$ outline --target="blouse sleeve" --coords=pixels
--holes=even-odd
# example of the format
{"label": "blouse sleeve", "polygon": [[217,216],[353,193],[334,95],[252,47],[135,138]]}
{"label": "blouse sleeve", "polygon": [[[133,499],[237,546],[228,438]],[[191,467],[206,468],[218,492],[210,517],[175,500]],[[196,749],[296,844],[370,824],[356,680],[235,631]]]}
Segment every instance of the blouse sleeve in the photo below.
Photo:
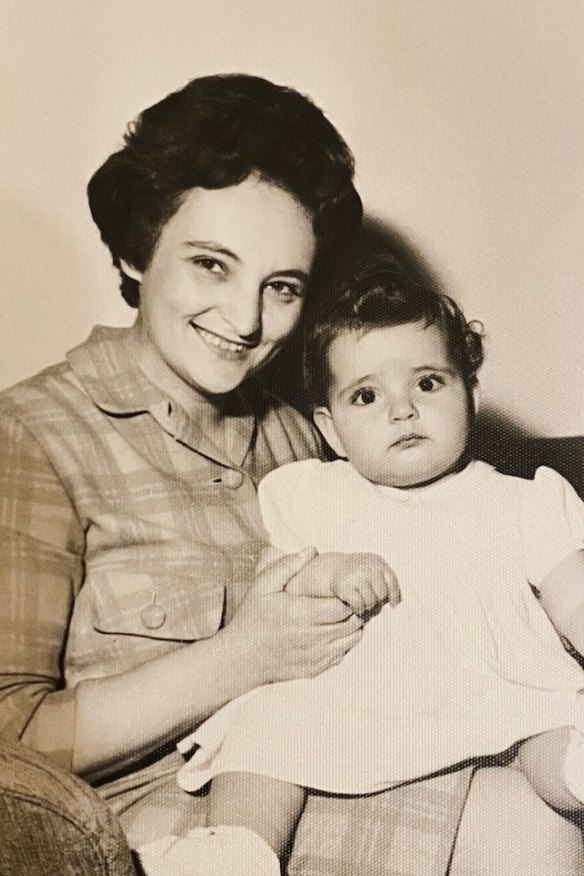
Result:
{"label": "blouse sleeve", "polygon": [[533,482],[526,482],[527,489],[523,492],[521,517],[523,541],[528,580],[537,588],[545,576],[569,555],[584,548],[584,503],[570,484],[554,470],[544,467],[537,469]]}
{"label": "blouse sleeve", "polygon": [[293,553],[313,545],[313,528],[311,524],[311,510],[314,506],[314,492],[311,488],[312,476],[323,464],[317,460],[306,460],[285,465],[267,475],[260,483],[258,493],[263,522],[273,545],[285,553]]}
{"label": "blouse sleeve", "polygon": [[18,419],[4,413],[0,417],[0,693],[0,730],[24,741],[66,767],[71,768],[74,744],[75,690],[65,689],[61,665],[74,598],[80,585],[82,567],[79,548],[83,536],[77,516],[50,462],[34,437]]}

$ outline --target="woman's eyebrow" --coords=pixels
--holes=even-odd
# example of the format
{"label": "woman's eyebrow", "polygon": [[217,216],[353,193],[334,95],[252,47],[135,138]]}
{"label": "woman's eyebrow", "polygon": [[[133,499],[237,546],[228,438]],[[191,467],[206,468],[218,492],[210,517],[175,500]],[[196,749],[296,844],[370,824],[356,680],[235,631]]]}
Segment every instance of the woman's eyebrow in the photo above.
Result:
{"label": "woman's eyebrow", "polygon": [[444,374],[450,376],[456,376],[456,371],[452,367],[445,365],[435,365],[429,364],[427,365],[419,366],[413,369],[414,373],[429,372],[435,372],[440,374]]}
{"label": "woman's eyebrow", "polygon": [[[188,240],[183,243],[184,247],[206,250],[214,254],[226,256],[237,262],[242,262],[237,254],[221,244],[214,241],[204,241]],[[267,279],[270,279],[277,276],[283,276],[295,278],[305,283],[308,282],[308,273],[302,270],[296,269],[283,269],[271,273]]]}
{"label": "woman's eyebrow", "polygon": [[236,261],[240,261],[238,255],[221,244],[214,241],[204,241],[186,240],[183,245],[191,248],[204,249],[214,253],[226,256]]}
{"label": "woman's eyebrow", "polygon": [[266,282],[275,277],[283,276],[297,279],[303,282],[308,282],[308,276],[307,272],[297,269],[284,269],[282,270],[274,271],[266,278]]}

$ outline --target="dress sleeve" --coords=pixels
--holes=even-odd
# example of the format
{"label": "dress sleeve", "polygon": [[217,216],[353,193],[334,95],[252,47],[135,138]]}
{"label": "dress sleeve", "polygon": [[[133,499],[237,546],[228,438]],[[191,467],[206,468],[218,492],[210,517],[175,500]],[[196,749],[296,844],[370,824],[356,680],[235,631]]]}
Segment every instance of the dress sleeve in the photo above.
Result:
{"label": "dress sleeve", "polygon": [[273,545],[285,553],[293,553],[314,545],[311,536],[313,529],[311,522],[311,509],[314,505],[314,495],[311,487],[312,477],[322,464],[317,460],[306,460],[285,465],[267,475],[260,483],[258,493],[263,522]]}
{"label": "dress sleeve", "polygon": [[536,472],[533,482],[526,482],[526,489],[523,494],[521,514],[522,534],[528,579],[533,586],[538,587],[545,576],[564,559],[571,554],[584,548],[584,503],[570,484],[555,471],[546,467],[541,467]]}
{"label": "dress sleeve", "polygon": [[71,767],[74,745],[75,691],[65,688],[62,670],[62,657],[75,596],[81,581],[82,560],[75,548],[84,540],[81,528],[74,510],[53,467],[35,438],[21,422],[9,414],[1,413],[0,421],[0,730],[44,753],[67,768]]}

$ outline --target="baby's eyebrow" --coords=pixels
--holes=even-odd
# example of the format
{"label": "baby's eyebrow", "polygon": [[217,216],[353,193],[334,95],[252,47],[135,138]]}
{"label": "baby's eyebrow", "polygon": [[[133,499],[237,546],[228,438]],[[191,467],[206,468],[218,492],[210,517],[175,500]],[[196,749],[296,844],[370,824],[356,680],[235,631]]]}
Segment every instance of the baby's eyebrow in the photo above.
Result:
{"label": "baby's eyebrow", "polygon": [[365,383],[369,383],[377,378],[375,374],[367,374],[352,381],[345,386],[337,390],[336,394],[339,398],[348,394]]}

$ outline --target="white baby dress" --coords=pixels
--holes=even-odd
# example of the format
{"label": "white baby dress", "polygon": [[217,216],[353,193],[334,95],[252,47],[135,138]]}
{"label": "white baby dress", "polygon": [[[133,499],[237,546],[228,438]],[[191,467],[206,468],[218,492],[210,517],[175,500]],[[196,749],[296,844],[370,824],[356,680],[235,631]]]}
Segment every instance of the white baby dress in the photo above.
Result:
{"label": "white baby dress", "polygon": [[291,553],[313,544],[319,551],[372,552],[382,555],[396,572],[403,598],[397,607],[386,607],[367,623],[363,638],[341,663],[316,677],[263,686],[231,702],[178,744],[182,753],[195,752],[179,772],[179,784],[186,790],[196,790],[219,772],[242,771],[266,775],[307,787],[342,794],[370,793],[429,774],[474,757],[502,752],[518,740],[566,724],[584,731],[584,673],[565,648],[532,590],[565,557],[584,546],[584,505],[569,484],[556,472],[540,467],[532,481],[502,475],[485,463],[473,460],[462,472],[424,487],[405,490],[373,485],[358,474],[349,463],[311,460],[290,464],[271,473],[261,484],[259,494],[264,520],[274,546]]}

